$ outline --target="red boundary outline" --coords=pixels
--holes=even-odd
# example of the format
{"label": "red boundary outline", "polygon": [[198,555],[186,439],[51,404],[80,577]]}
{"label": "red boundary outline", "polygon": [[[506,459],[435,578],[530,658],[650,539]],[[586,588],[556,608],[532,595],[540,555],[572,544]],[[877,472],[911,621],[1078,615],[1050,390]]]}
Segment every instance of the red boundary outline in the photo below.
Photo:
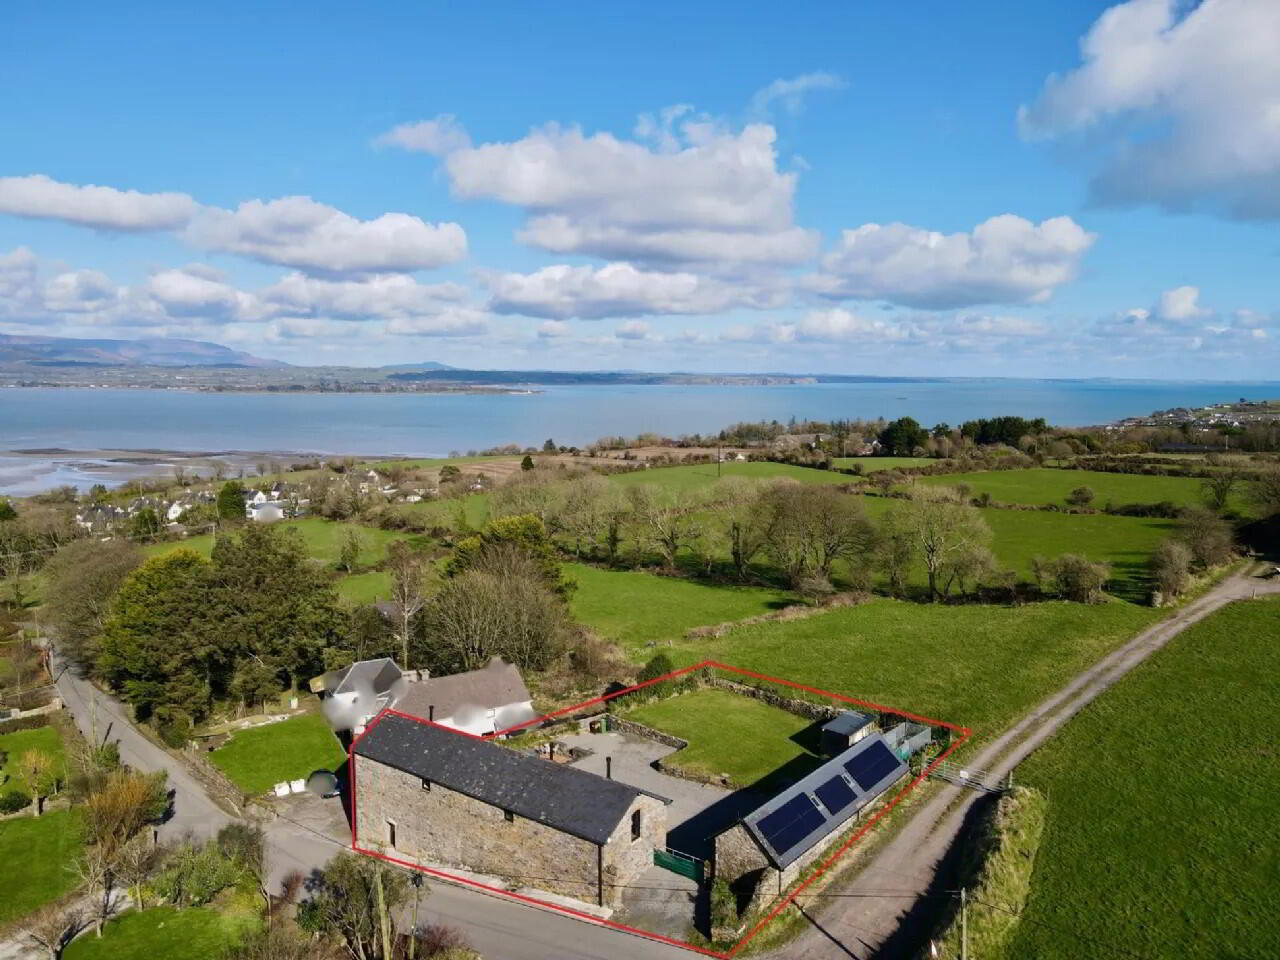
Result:
{"label": "red boundary outline", "polygon": [[[348,752],[348,779],[351,796],[351,826],[353,851],[508,899],[548,909],[583,920],[722,960],[732,958],[767,926],[811,884],[824,873],[949,755],[973,736],[970,728],[847,696],[711,660],[706,660],[641,683],[567,707],[484,736],[475,735],[388,708],[380,712],[352,742]],[[960,736],[822,863],[727,951],[715,951],[654,932],[605,919],[571,908],[396,858],[358,846],[355,759],[355,747],[388,713],[475,739],[487,740],[586,709],[642,688],[709,667],[778,684],[950,730]]]}

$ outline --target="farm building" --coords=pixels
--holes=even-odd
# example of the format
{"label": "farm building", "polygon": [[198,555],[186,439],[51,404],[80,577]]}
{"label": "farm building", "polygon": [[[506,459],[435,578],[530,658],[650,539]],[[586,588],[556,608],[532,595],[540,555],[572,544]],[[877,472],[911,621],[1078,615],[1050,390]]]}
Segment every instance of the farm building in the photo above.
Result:
{"label": "farm building", "polygon": [[815,860],[846,824],[908,774],[908,765],[880,732],[872,732],[742,818],[739,823],[715,837],[714,876],[762,895],[778,892],[796,879],[805,867]]}
{"label": "farm building", "polygon": [[873,718],[866,714],[854,711],[844,711],[821,727],[821,747],[824,755],[833,756],[846,750],[874,731],[875,727]]}
{"label": "farm building", "polygon": [[405,861],[458,867],[602,904],[619,902],[623,889],[652,866],[655,848],[665,848],[667,799],[621,783],[440,726],[396,714],[385,714],[355,743],[355,818],[359,845]]}
{"label": "farm building", "polygon": [[388,657],[371,660],[358,661],[345,668],[327,673],[310,681],[310,689],[324,698],[326,715],[335,731],[354,731],[357,735],[371,719],[384,709],[394,705],[408,687],[408,680],[396,663]]}

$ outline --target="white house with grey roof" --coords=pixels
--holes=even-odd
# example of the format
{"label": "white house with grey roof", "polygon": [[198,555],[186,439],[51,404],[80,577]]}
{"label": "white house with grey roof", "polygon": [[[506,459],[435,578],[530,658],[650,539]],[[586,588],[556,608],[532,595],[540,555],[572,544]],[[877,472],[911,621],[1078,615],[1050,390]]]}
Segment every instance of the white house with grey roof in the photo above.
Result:
{"label": "white house with grey roof", "polygon": [[488,735],[526,722],[535,718],[531,696],[517,667],[495,656],[487,666],[477,670],[428,678],[409,684],[404,693],[394,704],[396,711],[476,735]]}
{"label": "white house with grey roof", "polygon": [[355,845],[412,864],[454,867],[601,904],[617,904],[625,888],[652,866],[654,850],[665,846],[667,800],[625,784],[435,724],[389,712],[379,717],[353,745]]}

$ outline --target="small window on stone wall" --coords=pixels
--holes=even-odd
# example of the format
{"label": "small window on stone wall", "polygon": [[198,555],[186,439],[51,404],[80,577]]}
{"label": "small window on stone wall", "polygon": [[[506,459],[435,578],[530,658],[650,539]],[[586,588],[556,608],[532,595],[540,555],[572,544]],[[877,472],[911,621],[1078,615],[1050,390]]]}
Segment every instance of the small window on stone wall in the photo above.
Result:
{"label": "small window on stone wall", "polygon": [[634,841],[640,838],[641,834],[641,828],[642,822],[640,809],[632,812],[631,821],[631,840]]}
{"label": "small window on stone wall", "polygon": [[514,822],[515,816],[513,812],[509,810],[504,810],[504,819],[508,822]]}
{"label": "small window on stone wall", "polygon": [[431,783],[428,779],[424,778],[421,781],[421,788],[423,791],[430,792],[431,788]]}

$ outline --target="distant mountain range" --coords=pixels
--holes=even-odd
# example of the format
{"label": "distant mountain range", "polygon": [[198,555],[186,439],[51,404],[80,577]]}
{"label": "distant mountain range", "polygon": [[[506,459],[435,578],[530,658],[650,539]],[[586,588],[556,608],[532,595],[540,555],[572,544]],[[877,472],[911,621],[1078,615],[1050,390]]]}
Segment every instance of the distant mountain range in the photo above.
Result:
{"label": "distant mountain range", "polygon": [[170,338],[157,338],[133,340],[85,339],[0,334],[0,364],[38,367],[155,366],[173,367],[177,366],[275,368],[291,366],[281,361],[262,358],[210,342]]}

